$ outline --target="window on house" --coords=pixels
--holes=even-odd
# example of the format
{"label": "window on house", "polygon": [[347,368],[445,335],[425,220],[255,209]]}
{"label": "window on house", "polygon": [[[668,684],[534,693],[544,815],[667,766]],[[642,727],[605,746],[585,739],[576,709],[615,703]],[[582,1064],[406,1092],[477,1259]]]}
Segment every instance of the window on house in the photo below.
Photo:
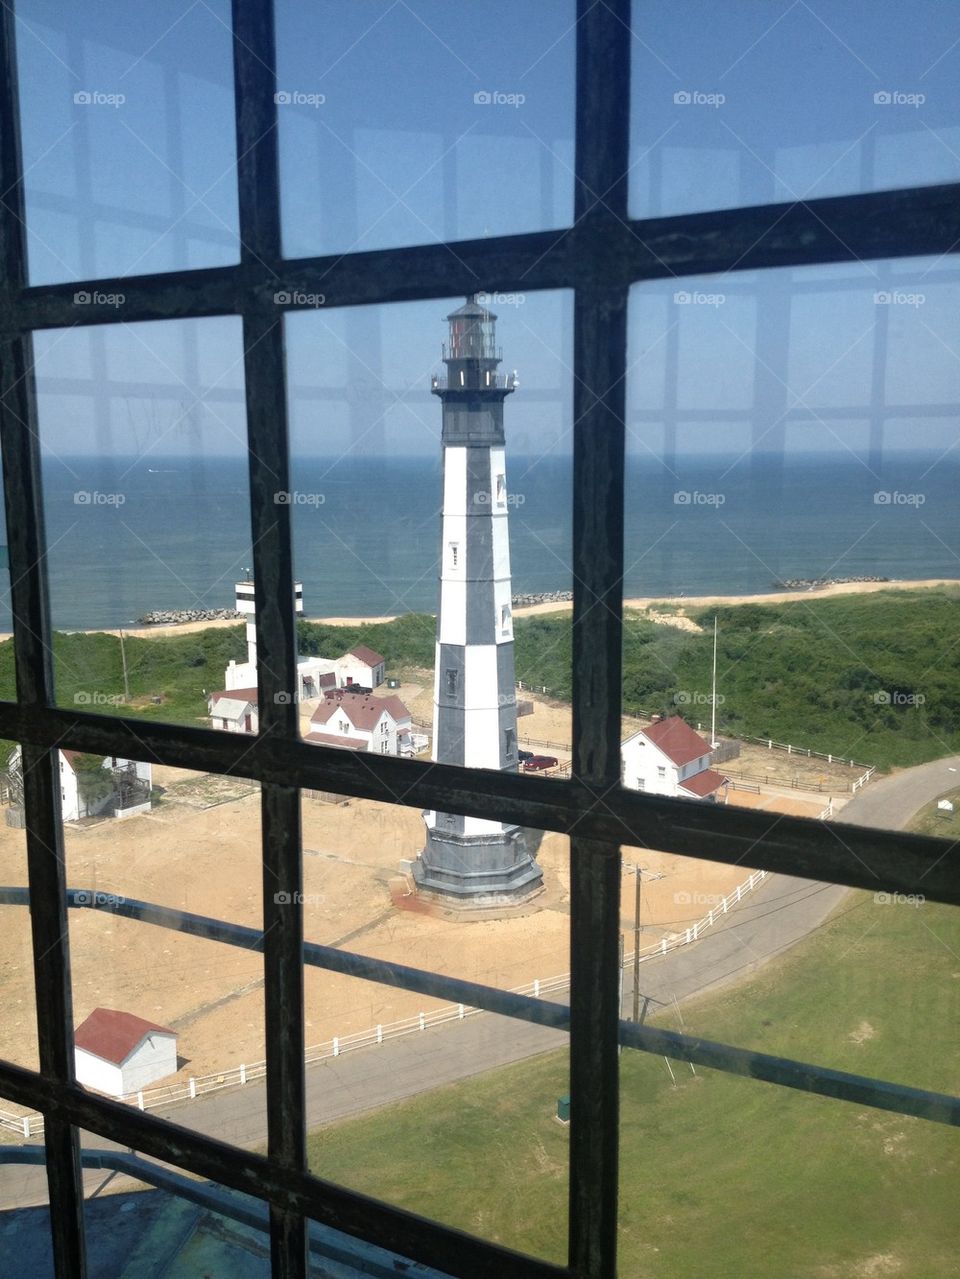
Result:
{"label": "window on house", "polygon": [[659,778],[664,778],[666,775],[666,770],[665,766],[657,766],[657,773]]}
{"label": "window on house", "polygon": [[[758,1038],[743,1048],[671,1023],[669,1043],[621,1013],[617,937],[621,926],[618,876],[611,869],[626,833],[689,861],[695,850],[672,802],[617,787],[624,631],[617,600],[625,574],[623,491],[656,434],[672,473],[679,455],[700,464],[719,435],[743,446],[777,436],[783,453],[817,451],[832,432],[866,462],[870,516],[918,514],[875,480],[888,438],[890,453],[913,444],[918,422],[952,420],[948,373],[927,379],[929,398],[917,397],[907,373],[933,347],[919,325],[917,338],[904,337],[912,309],[947,333],[960,230],[948,82],[931,123],[870,80],[850,94],[883,113],[839,124],[851,74],[828,61],[822,85],[792,43],[760,74],[755,61],[773,46],[730,4],[707,34],[695,31],[684,6],[516,5],[516,40],[536,29],[537,46],[521,47],[517,67],[541,68],[543,92],[493,92],[476,85],[499,83],[483,13],[461,50],[480,70],[463,80],[448,80],[466,114],[439,121],[429,102],[407,104],[396,83],[435,45],[445,59],[457,32],[391,25],[410,17],[400,5],[370,39],[387,41],[369,66],[364,27],[309,29],[309,7],[241,0],[193,10],[176,31],[153,25],[148,6],[118,25],[110,6],[43,6],[24,0],[5,14],[6,65],[20,64],[20,104],[5,78],[3,175],[5,360],[0,362],[0,406],[18,683],[0,702],[0,736],[47,754],[24,774],[24,812],[35,845],[57,856],[30,856],[22,886],[28,888],[37,957],[39,1068],[12,1069],[0,1044],[0,1098],[38,1121],[32,1139],[6,1131],[5,1157],[46,1139],[47,1194],[57,1277],[84,1273],[80,1145],[90,1160],[141,1149],[124,1173],[144,1179],[159,1164],[172,1178],[222,1178],[226,1208],[244,1193],[259,1207],[270,1238],[257,1261],[280,1277],[304,1274],[308,1227],[345,1225],[354,1239],[390,1251],[398,1239],[413,1260],[450,1275],[603,1279],[617,1272],[617,1240],[647,1212],[644,1245],[678,1206],[669,1200],[660,1214],[632,1190],[628,1158],[617,1164],[619,1087],[693,1106],[693,1095],[781,1087],[820,1094],[815,1107],[900,1112],[928,1123],[957,1121],[947,1072],[920,1091],[851,1072],[884,1069],[868,1054],[865,1014],[824,1034],[819,1055],[842,1041],[846,1054],[838,1070],[804,1060],[773,1017],[769,1035],[749,1021]],[[322,493],[310,505],[290,499],[284,340],[300,311],[322,309],[324,324],[364,323],[358,312],[401,296],[434,308],[439,291],[474,292],[482,280],[522,280],[532,299],[539,290],[570,288],[578,341],[561,415],[573,434],[574,615],[572,777],[549,782],[453,763],[409,764],[411,791],[396,787],[397,762],[324,749],[298,741],[298,709],[274,695],[296,687],[296,654],[282,609],[258,610],[258,649],[273,659],[263,670],[262,739],[253,747],[192,723],[171,727],[134,712],[104,715],[98,705],[57,704],[72,687],[64,664],[54,687],[48,655],[55,649],[46,602],[61,616],[66,595],[58,559],[69,524],[48,525],[52,566],[42,552],[53,487],[35,482],[53,455],[40,448],[39,416],[54,424],[64,403],[86,402],[70,420],[73,440],[95,440],[111,420],[143,461],[139,504],[117,488],[75,488],[68,515],[161,512],[180,480],[164,477],[160,445],[177,438],[185,457],[243,440],[227,484],[217,468],[207,489],[209,523],[183,532],[194,560],[211,568],[190,590],[201,599],[220,578],[207,557],[220,531],[216,497],[250,508],[245,544],[258,580],[292,587],[292,529],[310,525],[318,542]],[[511,1252],[478,1197],[489,1167],[470,1167],[468,1215],[451,1225],[445,1192],[400,1206],[380,1202],[402,1178],[364,1181],[377,1145],[327,1130],[316,1165],[305,1138],[315,1116],[303,1091],[304,1050],[331,1033],[306,1023],[303,992],[304,918],[312,976],[322,969],[351,987],[357,1023],[345,1035],[376,1026],[384,989],[401,991],[415,1020],[418,1008],[476,1003],[528,1032],[544,1011],[529,995],[530,971],[503,955],[503,973],[474,983],[479,951],[398,962],[336,938],[353,935],[353,899],[329,905],[331,916],[307,915],[301,895],[338,857],[383,902],[383,836],[403,829],[419,840],[421,808],[452,833],[460,820],[447,810],[459,803],[470,819],[544,830],[546,841],[572,830],[569,892],[576,941],[565,969],[577,995],[551,990],[551,999],[570,1004],[568,1058],[537,1089],[537,1116],[571,1092],[569,1220],[546,1231],[540,1200]],[[65,927],[79,913],[77,861],[69,856],[55,806],[56,750],[129,751],[131,725],[146,756],[165,769],[204,771],[184,802],[203,805],[248,783],[262,798],[260,876],[276,885],[189,916],[243,963],[264,958],[235,1001],[217,1010],[239,1042],[252,1000],[262,1000],[264,1154],[225,1145],[232,1132],[172,1131],[186,1113],[110,1105],[74,1081],[71,967]],[[924,894],[929,902],[957,903],[947,840],[848,826],[842,839],[814,812],[811,820],[719,805],[696,812],[709,854],[763,871],[892,893]],[[329,418],[332,444],[375,440],[382,412],[346,389],[339,404],[326,368],[309,384],[310,425]],[[730,125],[718,92],[678,89],[668,66],[730,37],[715,68],[719,84],[728,68],[748,114]],[[806,567],[760,537],[737,563],[760,561],[757,590],[831,562],[818,552]],[[840,14],[831,21],[853,23],[841,41],[812,21],[814,49],[849,59],[857,33],[897,50],[895,28]],[[143,970],[188,934],[124,918]],[[672,491],[670,517],[692,521],[719,510],[723,494],[694,482]],[[930,9],[928,57],[916,64],[916,83],[950,70],[951,34]],[[803,326],[819,334],[815,350],[763,359],[763,344]],[[799,65],[820,110],[804,111],[775,73]],[[689,358],[691,337],[719,313],[711,368]],[[215,349],[220,359],[186,395],[175,370]],[[863,364],[861,336],[875,330],[894,355],[890,377],[882,361]],[[369,342],[344,343],[344,386],[362,375]],[[641,575],[669,560],[641,519]],[[550,1184],[565,1161],[564,1133],[548,1114]],[[699,1226],[714,1248],[723,1231],[703,1230],[703,1205],[719,1195],[716,1168],[707,1158]],[[743,361],[737,320],[758,335],[757,359]],[[314,49],[341,41],[316,89]],[[509,175],[479,199],[465,174]],[[852,327],[846,345],[817,316],[842,314]],[[676,567],[676,590],[700,567],[702,553]],[[663,478],[644,476],[631,486],[646,502]],[[795,286],[784,309],[770,292],[787,275]],[[747,1234],[727,1229],[732,1271]],[[913,261],[934,281],[903,289]],[[324,551],[363,575],[334,537]],[[427,1147],[420,1124],[411,1124],[413,1159]],[[72,347],[60,370],[46,362],[62,342]],[[109,92],[95,85],[99,69],[126,87]],[[764,1214],[775,1254],[778,1204]],[[390,382],[407,399],[403,358]],[[321,103],[326,77],[350,76]],[[552,115],[537,129],[538,103],[550,99]],[[410,164],[424,156],[423,178],[412,186]],[[151,561],[129,549],[130,574]],[[108,524],[112,572],[122,559]],[[175,912],[153,880],[154,904]],[[644,363],[637,370],[626,357],[632,341]],[[458,568],[458,543],[449,543],[448,567]],[[675,1166],[668,1144],[657,1173]],[[358,816],[359,804],[376,805],[376,818]],[[682,636],[655,637],[659,653]],[[339,785],[350,802],[327,806]],[[339,410],[354,434],[341,442]],[[663,1049],[672,1054],[671,1080],[663,1068]],[[692,1269],[707,1272],[713,1261],[695,1258]]]}

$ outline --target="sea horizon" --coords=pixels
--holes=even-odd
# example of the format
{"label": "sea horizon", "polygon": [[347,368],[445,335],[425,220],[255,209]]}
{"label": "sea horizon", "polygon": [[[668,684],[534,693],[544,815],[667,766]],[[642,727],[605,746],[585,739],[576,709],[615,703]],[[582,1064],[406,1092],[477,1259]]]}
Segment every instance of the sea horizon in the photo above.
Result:
{"label": "sea horizon", "polygon": [[[777,581],[881,576],[894,580],[957,579],[960,568],[960,460],[918,450],[892,454],[872,463],[851,454],[752,453],[740,460],[728,455],[679,455],[671,460],[633,455],[627,459],[624,597],[777,594]],[[148,611],[231,608],[234,582],[244,577],[251,563],[246,457],[151,455],[138,457],[43,457],[51,611],[55,629],[81,630],[132,625]],[[436,609],[441,489],[440,457],[294,457],[291,461],[291,508],[296,574],[303,583],[306,616],[373,617]],[[561,593],[572,589],[571,459],[567,456],[507,455],[513,594]],[[0,603],[0,630],[10,631],[9,599]]]}

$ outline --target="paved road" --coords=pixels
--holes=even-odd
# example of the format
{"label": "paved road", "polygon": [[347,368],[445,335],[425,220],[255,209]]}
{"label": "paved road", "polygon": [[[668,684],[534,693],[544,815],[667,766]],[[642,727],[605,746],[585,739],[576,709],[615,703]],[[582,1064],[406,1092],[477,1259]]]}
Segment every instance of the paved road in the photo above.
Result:
{"label": "paved road", "polygon": [[[311,1128],[398,1101],[432,1088],[464,1079],[566,1045],[566,1034],[495,1015],[483,1014],[327,1060],[307,1070],[307,1112]],[[846,888],[782,876],[772,876],[696,944],[645,962],[641,967],[641,995],[649,1012],[675,1007],[678,1028],[681,1023],[680,1001],[740,979],[785,950],[819,926],[844,897]],[[903,828],[918,809],[960,783],[960,755],[875,780],[844,807],[841,820],[871,827]],[[265,1091],[261,1082],[154,1113],[245,1148],[266,1142]],[[46,1179],[42,1169],[0,1164],[0,1206],[7,1208],[46,1202]],[[625,973],[625,1010],[630,1011],[633,973]],[[85,1176],[89,1194],[105,1180],[98,1173]],[[110,1144],[87,1134],[83,1144],[103,1147]]]}
{"label": "paved road", "polygon": [[960,788],[960,754],[914,767],[874,781],[860,791],[847,803],[838,816],[837,821],[877,828],[903,829],[919,809],[950,790]]}

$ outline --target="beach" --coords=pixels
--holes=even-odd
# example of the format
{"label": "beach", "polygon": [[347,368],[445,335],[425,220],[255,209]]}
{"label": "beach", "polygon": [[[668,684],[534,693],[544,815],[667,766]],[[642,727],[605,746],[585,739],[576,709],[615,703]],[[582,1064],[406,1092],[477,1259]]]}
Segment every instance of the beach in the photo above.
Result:
{"label": "beach", "polygon": [[[960,579],[937,578],[899,581],[838,583],[808,590],[771,592],[739,595],[657,596],[635,597],[624,600],[624,608],[647,611],[655,606],[666,605],[683,610],[714,606],[734,606],[740,604],[773,604],[790,601],[824,599],[836,596],[865,594],[894,590],[915,590],[960,586]],[[171,634],[182,635],[208,629],[240,626],[243,619],[220,619],[174,624],[122,628],[124,637],[147,638]],[[362,617],[312,617],[305,620],[331,626],[350,627],[388,623],[397,620],[398,614]],[[555,601],[515,608],[514,615],[520,617],[572,611],[572,601]],[[99,633],[119,636],[120,629],[97,628],[90,631],[81,631],[69,633]],[[8,632],[0,634],[0,639],[12,638]]]}

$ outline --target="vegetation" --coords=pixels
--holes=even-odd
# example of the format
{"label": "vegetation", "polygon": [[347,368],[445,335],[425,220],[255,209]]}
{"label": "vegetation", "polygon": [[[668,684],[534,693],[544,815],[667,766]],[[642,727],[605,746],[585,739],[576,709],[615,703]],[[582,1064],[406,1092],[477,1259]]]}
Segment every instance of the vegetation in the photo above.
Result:
{"label": "vegetation", "polygon": [[[674,1063],[674,1082],[663,1059],[625,1050],[622,1057],[620,1273],[633,1279],[693,1279],[775,1274],[786,1279],[894,1274],[900,1279],[926,1279],[953,1271],[960,1235],[954,1195],[960,1164],[959,1135],[947,1127],[703,1069]],[[881,904],[870,894],[851,894],[831,920],[782,958],[732,989],[683,1004],[684,1029],[696,1035],[954,1094],[960,1087],[955,1032],[958,1003],[955,956],[960,948],[960,911],[935,905]],[[568,1133],[554,1118],[557,1098],[568,1091],[567,1054],[551,1053],[311,1134],[310,1167],[320,1175],[525,1251],[562,1262],[567,1188]],[[661,1020],[675,1028],[676,1013]]]}
{"label": "vegetation", "polygon": [[[704,629],[700,634],[653,622],[643,615],[628,613],[624,626],[623,693],[625,712],[687,713],[692,719],[708,719],[712,671],[712,627],[715,614],[718,621],[718,725],[723,732],[765,737],[884,766],[917,764],[960,750],[960,647],[952,643],[960,617],[960,589],[938,588],[688,610],[688,615]],[[569,613],[517,619],[517,677],[567,700],[571,691],[571,629]]]}
{"label": "vegetation", "polygon": [[[960,588],[940,588],[731,606],[686,611],[704,630],[690,632],[629,612],[624,627],[623,690],[625,712],[685,713],[692,720],[708,718],[711,682],[713,616],[718,617],[718,724],[725,733],[768,737],[886,767],[919,763],[960,750],[960,646],[952,643],[960,616]],[[203,722],[206,710],[204,692],[221,688],[228,659],[245,660],[243,626],[125,639],[130,699],[124,704],[120,640],[108,634],[57,634],[53,645],[60,705],[183,723]],[[298,624],[300,652],[335,657],[358,643],[384,654],[389,674],[433,667],[435,620],[427,614],[408,614],[392,622],[342,627],[301,620]],[[563,700],[571,695],[572,629],[569,611],[515,619],[517,678]],[[0,643],[0,697],[14,696],[12,643]]]}
{"label": "vegetation", "polygon": [[960,841],[960,789],[955,789],[940,797],[953,803],[953,812],[939,810],[937,800],[932,801],[919,811],[911,825],[911,829],[923,834]]}

